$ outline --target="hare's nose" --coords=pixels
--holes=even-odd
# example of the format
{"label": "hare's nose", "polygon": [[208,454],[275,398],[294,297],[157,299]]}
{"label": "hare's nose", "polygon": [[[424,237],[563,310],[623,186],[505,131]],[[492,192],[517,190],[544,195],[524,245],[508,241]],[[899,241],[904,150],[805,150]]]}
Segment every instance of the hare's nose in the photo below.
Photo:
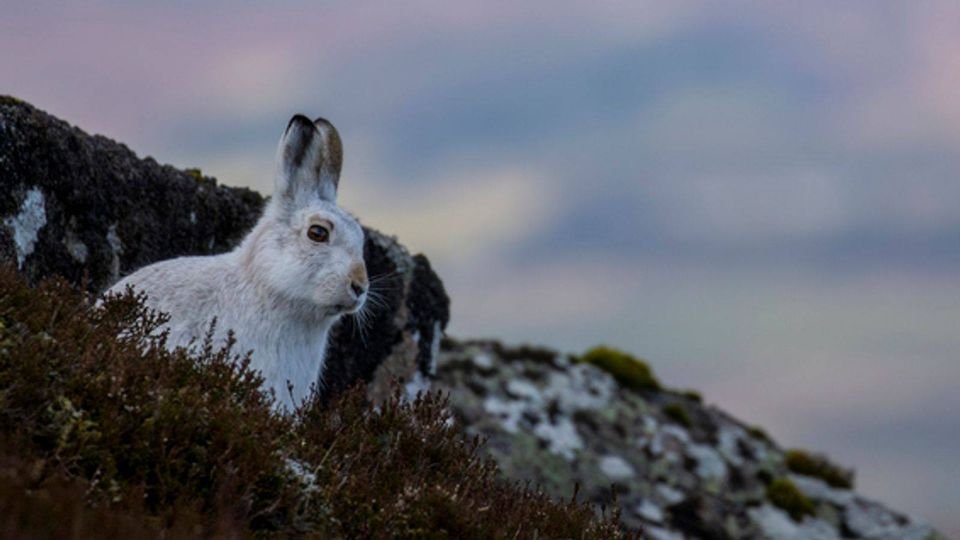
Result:
{"label": "hare's nose", "polygon": [[350,288],[358,299],[368,289],[368,282],[365,265],[361,262],[353,265],[348,276],[347,276],[350,281]]}
{"label": "hare's nose", "polygon": [[356,282],[352,282],[350,287],[354,294],[359,297],[366,292],[366,286]]}

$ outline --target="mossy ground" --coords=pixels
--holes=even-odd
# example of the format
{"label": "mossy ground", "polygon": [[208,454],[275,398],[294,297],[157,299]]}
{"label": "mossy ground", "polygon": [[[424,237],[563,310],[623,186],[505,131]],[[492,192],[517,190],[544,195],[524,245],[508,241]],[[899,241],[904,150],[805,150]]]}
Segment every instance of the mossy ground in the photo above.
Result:
{"label": "mossy ground", "polygon": [[193,178],[198,181],[202,181],[204,177],[201,168],[188,168],[183,170],[187,175]]}
{"label": "mossy ground", "polygon": [[156,330],[163,320],[131,295],[112,299],[95,309],[86,297],[61,281],[49,281],[31,289],[8,267],[0,272],[0,538],[122,537],[189,537],[310,536],[322,538],[420,537],[425,538],[616,538],[622,534],[613,516],[598,518],[593,508],[572,502],[555,502],[539,491],[501,481],[492,462],[480,456],[480,441],[467,439],[451,424],[442,396],[426,395],[409,404],[397,396],[374,411],[368,406],[361,387],[347,392],[326,406],[314,400],[291,418],[272,412],[272,398],[260,392],[260,378],[228,350],[203,344],[197,353],[169,352]]}
{"label": "mossy ground", "polygon": [[625,352],[607,346],[599,346],[589,350],[577,359],[577,361],[591,364],[611,374],[621,386],[639,391],[658,390],[662,387],[647,363]]}
{"label": "mossy ground", "polygon": [[0,105],[19,105],[24,103],[22,100],[14,96],[8,95],[0,95]]}
{"label": "mossy ground", "polygon": [[799,490],[793,482],[786,478],[779,478],[772,481],[767,487],[766,494],[768,499],[771,503],[787,512],[795,521],[800,521],[806,516],[811,516],[815,515],[815,504]]}
{"label": "mossy ground", "polygon": [[752,437],[772,444],[772,440],[768,433],[761,427],[756,425],[752,425],[747,428],[748,434]]}
{"label": "mossy ground", "polygon": [[676,423],[689,429],[693,424],[690,414],[686,407],[679,403],[672,403],[663,407],[663,414]]}
{"label": "mossy ground", "polygon": [[854,475],[852,471],[834,464],[825,456],[798,449],[790,449],[785,452],[784,458],[786,467],[791,471],[797,474],[819,478],[823,480],[832,487],[849,489],[853,488]]}

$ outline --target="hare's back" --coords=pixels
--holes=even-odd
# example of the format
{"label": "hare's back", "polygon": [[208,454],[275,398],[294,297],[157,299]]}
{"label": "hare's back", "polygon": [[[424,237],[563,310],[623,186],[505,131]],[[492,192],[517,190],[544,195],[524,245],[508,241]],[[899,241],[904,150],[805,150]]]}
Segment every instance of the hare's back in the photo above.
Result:
{"label": "hare's back", "polygon": [[140,269],[120,281],[109,289],[109,293],[123,293],[129,285],[135,292],[146,294],[146,305],[169,314],[174,318],[207,318],[207,311],[215,310],[220,301],[219,296],[225,282],[230,280],[225,271],[228,267],[223,259],[226,255],[201,257],[184,257],[158,262]]}

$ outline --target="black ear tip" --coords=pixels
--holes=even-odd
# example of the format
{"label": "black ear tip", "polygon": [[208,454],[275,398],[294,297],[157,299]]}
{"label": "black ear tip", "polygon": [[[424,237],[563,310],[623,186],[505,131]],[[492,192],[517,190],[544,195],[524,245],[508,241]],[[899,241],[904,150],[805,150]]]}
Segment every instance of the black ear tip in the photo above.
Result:
{"label": "black ear tip", "polygon": [[330,121],[322,117],[317,117],[313,122],[317,127],[322,129],[325,128],[333,131],[337,131],[336,130]]}
{"label": "black ear tip", "polygon": [[302,114],[296,114],[291,118],[285,131],[289,131],[291,127],[295,125],[306,126],[314,126],[313,122],[311,122],[309,118]]}

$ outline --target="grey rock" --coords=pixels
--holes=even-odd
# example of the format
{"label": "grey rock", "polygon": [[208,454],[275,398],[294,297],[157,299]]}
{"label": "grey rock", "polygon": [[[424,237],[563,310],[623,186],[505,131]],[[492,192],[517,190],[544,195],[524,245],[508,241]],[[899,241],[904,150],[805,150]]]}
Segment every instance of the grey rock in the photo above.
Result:
{"label": "grey rock", "polygon": [[664,519],[664,512],[662,508],[655,503],[648,499],[643,499],[641,503],[635,506],[634,512],[642,518],[655,523],[662,523]]}
{"label": "grey rock", "polygon": [[505,431],[512,434],[519,432],[523,413],[526,407],[523,403],[515,401],[505,400],[494,396],[490,396],[485,399],[483,403],[483,410],[500,421],[500,424]]}
{"label": "grey rock", "polygon": [[685,536],[681,533],[660,527],[654,526],[649,526],[644,528],[644,533],[650,538],[654,540],[685,540]]}
{"label": "grey rock", "polygon": [[687,454],[697,462],[695,472],[700,479],[705,482],[711,480],[722,481],[726,479],[727,475],[727,466],[720,454],[710,446],[698,444],[691,444],[687,449]]}
{"label": "grey rock", "polygon": [[876,538],[898,534],[907,523],[906,519],[875,503],[858,498],[846,507],[845,523],[848,529],[859,537],[866,538]]}
{"label": "grey rock", "polygon": [[551,370],[547,383],[543,389],[544,399],[555,401],[560,409],[570,413],[581,410],[594,410],[606,407],[609,403],[615,389],[615,383],[609,375],[591,366],[578,364],[571,366],[564,370]]}
{"label": "grey rock", "polygon": [[575,424],[566,417],[558,417],[556,423],[545,421],[537,424],[534,428],[533,432],[536,437],[547,446],[548,451],[562,457],[568,461],[572,461],[584,446],[583,440],[578,432]]}
{"label": "grey rock", "polygon": [[666,505],[674,505],[683,501],[686,497],[684,493],[666,484],[656,484],[656,490]]}
{"label": "grey rock", "polygon": [[841,536],[837,529],[822,520],[807,518],[800,523],[796,523],[783,511],[768,504],[748,510],[749,516],[756,522],[764,536],[773,540],[839,540]]}
{"label": "grey rock", "polygon": [[746,432],[738,426],[730,426],[722,425],[718,431],[718,450],[722,454],[724,459],[734,466],[740,466],[743,462],[743,453],[741,449],[741,442],[746,439]]}
{"label": "grey rock", "polygon": [[835,488],[830,487],[827,483],[820,479],[794,474],[788,476],[795,486],[808,497],[814,500],[825,501],[835,505],[844,507],[850,504],[854,499],[854,492],[851,490]]}
{"label": "grey rock", "polygon": [[878,540],[934,540],[943,539],[931,525],[922,523],[910,523],[901,527],[882,533],[875,537]]}
{"label": "grey rock", "polygon": [[540,391],[533,383],[520,379],[515,379],[507,382],[506,387],[506,393],[512,397],[539,404],[542,400],[542,396]]}
{"label": "grey rock", "polygon": [[493,369],[494,365],[493,361],[489,355],[481,353],[470,357],[477,369],[484,371],[489,371]]}
{"label": "grey rock", "polygon": [[633,477],[636,473],[634,467],[627,462],[624,458],[616,455],[607,455],[601,457],[599,461],[599,468],[606,476],[612,480],[623,480]]}

